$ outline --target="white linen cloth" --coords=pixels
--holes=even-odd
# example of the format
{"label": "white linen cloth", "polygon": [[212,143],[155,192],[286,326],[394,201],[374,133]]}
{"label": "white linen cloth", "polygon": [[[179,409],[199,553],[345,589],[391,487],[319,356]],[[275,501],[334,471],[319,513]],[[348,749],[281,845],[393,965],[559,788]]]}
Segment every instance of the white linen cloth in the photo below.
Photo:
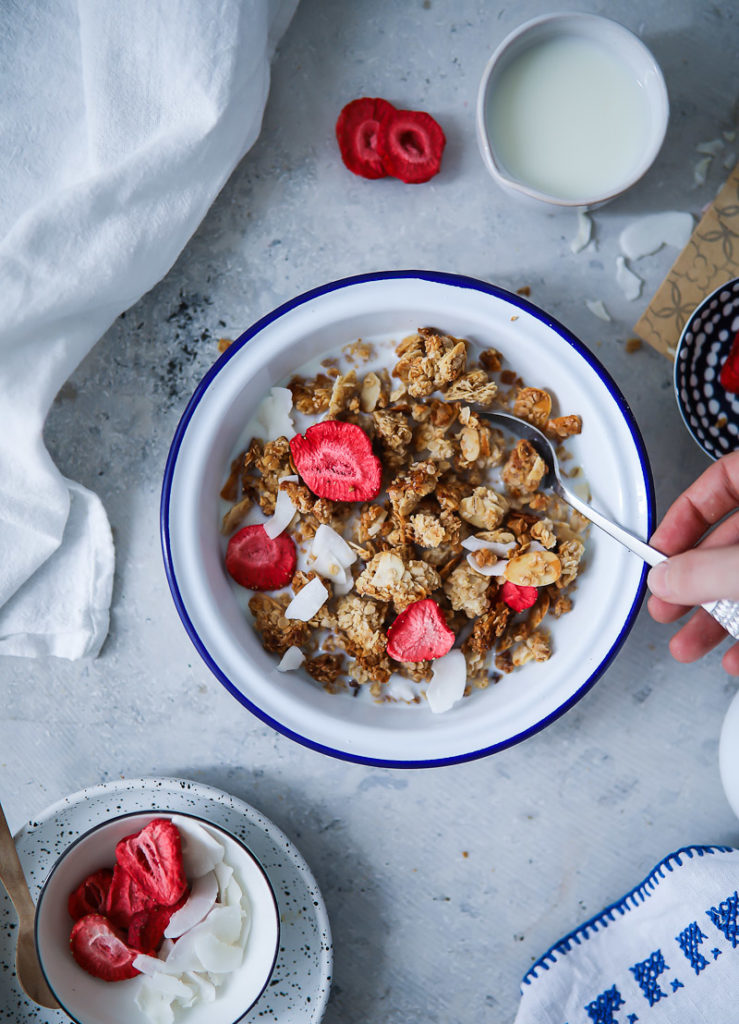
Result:
{"label": "white linen cloth", "polygon": [[726,847],[693,846],[668,855],[637,888],[559,942],[535,964],[522,981],[522,996],[515,1024],[711,1024],[739,1020],[739,850]]}
{"label": "white linen cloth", "polygon": [[270,57],[297,4],[297,0],[42,0],[7,0],[3,7],[0,41],[0,175],[3,185],[0,224],[0,655],[54,655],[72,659],[97,654],[107,633],[114,560],[111,533],[103,507],[96,495],[60,475],[44,446],[41,431],[50,406],[61,385],[113,321],[167,273],[237,163],[258,136],[268,91]]}

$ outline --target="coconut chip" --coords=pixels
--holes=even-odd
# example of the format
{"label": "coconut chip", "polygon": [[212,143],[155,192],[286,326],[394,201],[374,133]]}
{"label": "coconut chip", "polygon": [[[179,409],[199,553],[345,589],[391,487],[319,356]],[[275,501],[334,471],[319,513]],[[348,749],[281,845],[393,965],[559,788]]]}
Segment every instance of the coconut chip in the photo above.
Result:
{"label": "coconut chip", "polygon": [[299,668],[305,660],[305,655],[298,647],[293,645],[286,650],[282,658],[277,666],[277,670],[281,672],[293,671]]}
{"label": "coconut chip", "polygon": [[616,279],[626,298],[630,301],[634,301],[640,296],[643,283],[643,280],[629,269],[623,256],[618,256],[616,260]]}
{"label": "coconut chip", "polygon": [[432,679],[426,690],[426,697],[432,713],[443,713],[451,709],[454,704],[463,697],[466,684],[467,674],[466,660],[462,651],[458,649],[453,649],[446,655],[434,661],[432,671]]}
{"label": "coconut chip", "polygon": [[578,208],[577,213],[578,230],[576,235],[570,243],[570,248],[573,254],[577,254],[585,248],[591,240],[592,232],[592,221],[586,212]]}
{"label": "coconut chip", "polygon": [[255,416],[255,428],[254,433],[264,441],[273,441],[282,436],[290,438],[295,434],[295,430],[291,414],[293,406],[293,399],[291,391],[287,388],[273,387],[268,395],[261,402]]}
{"label": "coconut chip", "polygon": [[585,304],[589,311],[602,320],[610,323],[612,319],[605,306],[602,300],[598,299],[596,300],[585,300]]}
{"label": "coconut chip", "polygon": [[619,242],[623,255],[633,261],[656,252],[664,245],[672,246],[682,250],[686,246],[692,232],[694,220],[691,214],[677,211],[667,211],[644,216],[633,222],[620,233]]}
{"label": "coconut chip", "polygon": [[295,619],[306,622],[312,619],[324,605],[329,597],[328,591],[317,575],[292,598],[284,613],[286,619]]}
{"label": "coconut chip", "polygon": [[[264,522],[264,530],[270,538],[274,539],[288,528],[297,511],[295,506],[286,491],[280,488],[277,495],[274,514]],[[290,475],[279,479],[278,484],[284,482],[299,482],[298,476]]]}

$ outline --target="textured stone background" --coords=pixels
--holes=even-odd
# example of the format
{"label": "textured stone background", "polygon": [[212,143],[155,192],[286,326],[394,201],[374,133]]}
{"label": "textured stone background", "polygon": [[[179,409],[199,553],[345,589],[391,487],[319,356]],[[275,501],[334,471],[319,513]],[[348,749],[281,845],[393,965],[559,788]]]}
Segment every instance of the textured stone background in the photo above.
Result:
{"label": "textured stone background", "polygon": [[[217,337],[233,336],[283,300],[322,282],[361,271],[415,267],[462,272],[513,289],[529,284],[532,298],[591,346],[627,394],[651,457],[660,512],[708,463],[678,419],[667,360],[648,349],[627,355],[623,343],[676,254],[665,250],[637,264],[646,283],[642,299],[628,303],[614,282],[618,234],[637,214],[673,208],[699,214],[727,174],[715,160],[704,187],[694,186],[695,145],[735,126],[737,14],[734,4],[660,0],[643,7],[617,0],[576,6],[614,17],[640,33],[663,66],[673,107],[667,140],[654,168],[631,193],[594,214],[597,251],[571,255],[576,216],[520,206],[499,192],[482,165],[473,131],[477,83],[490,51],[513,26],[549,8],[539,0],[501,6],[474,0],[303,0],[276,57],[262,135],[236,171],[170,274],[112,327],[62,391],[48,420],[47,442],[62,471],[100,493],[115,531],[117,563],[110,636],[99,659],[89,664],[4,658],[0,670],[4,709],[0,726],[0,794],[13,830],[64,794],[118,776],[166,774],[191,777],[223,788],[254,804],[289,834],[311,864],[327,900],[335,941],[335,984],[326,1019],[331,1024],[500,1024],[513,1020],[522,973],[558,938],[637,883],[663,855],[689,842],[738,842],[739,827],[721,791],[716,757],[720,722],[736,688],[714,656],[691,668],[675,665],[666,650],[669,631],[642,614],[617,660],[594,689],[562,719],[522,745],[473,764],[421,772],[380,770],[332,761],[286,740],[241,709],[203,666],[180,625],[164,577],[158,538],[158,491],[171,436],[192,389],[217,356]],[[332,126],[343,103],[364,94],[383,96],[400,106],[429,109],[442,123],[449,139],[441,175],[423,187],[354,178],[339,161]],[[605,324],[587,311],[583,300],[603,298],[614,319]]]}

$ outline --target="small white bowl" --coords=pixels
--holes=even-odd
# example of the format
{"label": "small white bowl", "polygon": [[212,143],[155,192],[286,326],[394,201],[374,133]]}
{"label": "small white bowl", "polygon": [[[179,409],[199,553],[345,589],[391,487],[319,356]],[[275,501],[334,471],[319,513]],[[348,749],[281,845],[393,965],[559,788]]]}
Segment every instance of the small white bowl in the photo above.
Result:
{"label": "small white bowl", "polygon": [[100,824],[74,841],[56,861],[43,887],[37,905],[35,927],[36,946],[41,966],[49,986],[63,1009],[77,1024],[149,1024],[134,1002],[139,978],[115,982],[106,982],[87,973],[74,961],[69,948],[70,933],[74,923],[67,910],[68,896],[91,872],[114,865],[116,844],[123,838],[139,831],[155,818],[190,818],[208,831],[225,846],[225,857],[247,896],[251,924],[242,965],[218,987],[215,1003],[202,1002],[177,1014],[183,1024],[234,1024],[244,1016],[260,997],[272,975],[279,947],[279,916],[274,892],[265,871],[250,851],[227,831],[197,816],[164,809],[143,813],[123,814]]}
{"label": "small white bowl", "polygon": [[[668,95],[661,69],[651,53],[638,37],[618,23],[598,15],[572,12],[544,15],[522,24],[504,39],[491,56],[485,68],[478,91],[476,122],[478,142],[486,166],[493,178],[504,190],[518,198],[565,208],[598,206],[623,193],[643,176],[656,158],[663,142],[669,117]],[[535,46],[569,37],[583,39],[596,44],[615,57],[632,78],[646,105],[645,144],[632,166],[625,170],[622,179],[612,181],[605,187],[586,194],[566,197],[550,193],[519,177],[506,168],[491,136],[488,115],[491,98],[503,75],[517,59]]]}
{"label": "small white bowl", "polygon": [[220,531],[219,492],[250,416],[271,387],[281,383],[309,360],[337,353],[350,341],[399,340],[427,323],[470,341],[473,350],[496,347],[529,385],[550,388],[560,412],[582,415],[583,433],[568,442],[574,464],[582,467],[597,506],[645,539],[653,528],[653,491],[646,453],[629,407],[611,378],[590,351],[551,316],[519,296],[472,278],[426,271],[389,271],[336,281],[290,300],[247,330],[219,359],[196,389],[176,430],[164,474],[161,508],[161,532],[166,571],[176,608],[196,649],[230,693],[263,721],[295,740],[329,755],[385,767],[429,767],[469,760],[514,744],[547,725],[574,704],[604,671],[629,632],[644,593],[645,563],[594,528],[588,539],[587,569],[578,579],[573,611],[552,623],[555,654],[546,664],[527,665],[484,690],[477,690],[445,714],[432,714],[427,705],[383,704],[324,691],[304,670],[277,672],[277,658],[266,652],[225,571]]}

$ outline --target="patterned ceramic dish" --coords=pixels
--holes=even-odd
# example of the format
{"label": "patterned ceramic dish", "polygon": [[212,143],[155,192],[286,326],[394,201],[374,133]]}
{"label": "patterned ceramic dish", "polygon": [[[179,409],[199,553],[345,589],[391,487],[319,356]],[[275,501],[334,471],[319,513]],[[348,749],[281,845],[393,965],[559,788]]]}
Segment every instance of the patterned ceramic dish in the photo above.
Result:
{"label": "patterned ceramic dish", "polygon": [[279,674],[237,601],[224,569],[219,533],[218,494],[246,420],[263,396],[310,358],[325,356],[360,337],[365,341],[404,337],[426,323],[469,340],[472,346],[498,348],[527,384],[551,390],[561,410],[582,415],[583,433],[572,440],[573,459],[583,468],[596,506],[643,538],[651,533],[653,498],[650,472],[638,428],[618,388],[590,351],[552,317],[518,296],[473,279],[427,272],[403,271],[366,275],[334,282],[293,299],[254,325],[225,352],[195,391],[176,431],[165,471],[161,509],[161,531],[166,570],[176,606],[189,635],[202,657],[227,689],[258,717],[293,739],[333,756],[384,766],[421,767],[458,762],[485,755],[524,739],[561,715],[590,688],[615,655],[634,621],[644,590],[645,565],[607,536],[588,535],[587,567],[578,581],[574,610],[557,622],[552,634],[556,650],[546,666],[528,666],[464,700],[445,715],[434,715],[424,707],[384,704],[324,692],[302,670]]}
{"label": "patterned ceramic dish", "polygon": [[171,817],[175,823],[193,821],[204,827],[225,848],[224,862],[234,869],[234,875],[244,895],[243,904],[247,913],[248,933],[241,966],[230,974],[218,988],[215,1003],[201,1002],[181,1014],[188,1024],[229,1024],[241,1020],[258,999],[267,985],[275,965],[279,940],[279,920],[275,896],[267,875],[247,847],[225,830],[193,815],[173,815],[167,808],[144,813],[122,814],[99,824],[70,844],[55,863],[43,888],[37,906],[35,928],[36,946],[44,975],[57,1000],[71,1018],[81,1024],[110,1024],[112,1020],[133,1024],[148,1020],[137,1008],[135,999],[142,977],[112,984],[88,974],[70,958],[69,939],[72,923],[67,907],[68,897],[86,877],[104,867],[113,867],[117,842],[138,832],[155,819]]}
{"label": "patterned ceramic dish", "polygon": [[718,288],[697,307],[684,327],[676,351],[674,369],[674,388],[679,410],[689,433],[708,456],[715,459],[739,448],[739,394],[727,392],[719,382],[720,370],[739,328],[739,278],[735,278]]}
{"label": "patterned ceramic dish", "polygon": [[[280,923],[279,951],[271,978],[281,984],[269,984],[250,1011],[242,1019],[242,1024],[271,1020],[279,1024],[318,1024],[322,1018],[330,990],[332,967],[331,935],[324,902],[311,871],[296,848],[272,822],[245,802],[212,787],[182,779],[158,778],[133,778],[88,788],[61,800],[23,827],[14,838],[32,895],[37,898],[51,870],[64,851],[92,829],[116,817],[151,813],[152,808],[164,808],[172,814],[195,816],[220,829],[248,848],[264,870],[277,903]],[[38,1024],[38,1008],[18,988],[14,972],[16,928],[12,904],[0,886],[0,990],[4,998],[3,1007],[16,1024]],[[45,1024],[62,1024],[70,1018],[61,1011],[46,1011]],[[145,1020],[130,1006],[120,1019],[129,1024]],[[100,981],[107,999],[115,988],[128,983],[107,984]],[[179,1014],[183,1024],[195,1018]],[[212,1011],[203,1018],[213,1022]],[[94,1017],[83,1017],[88,1024]]]}

